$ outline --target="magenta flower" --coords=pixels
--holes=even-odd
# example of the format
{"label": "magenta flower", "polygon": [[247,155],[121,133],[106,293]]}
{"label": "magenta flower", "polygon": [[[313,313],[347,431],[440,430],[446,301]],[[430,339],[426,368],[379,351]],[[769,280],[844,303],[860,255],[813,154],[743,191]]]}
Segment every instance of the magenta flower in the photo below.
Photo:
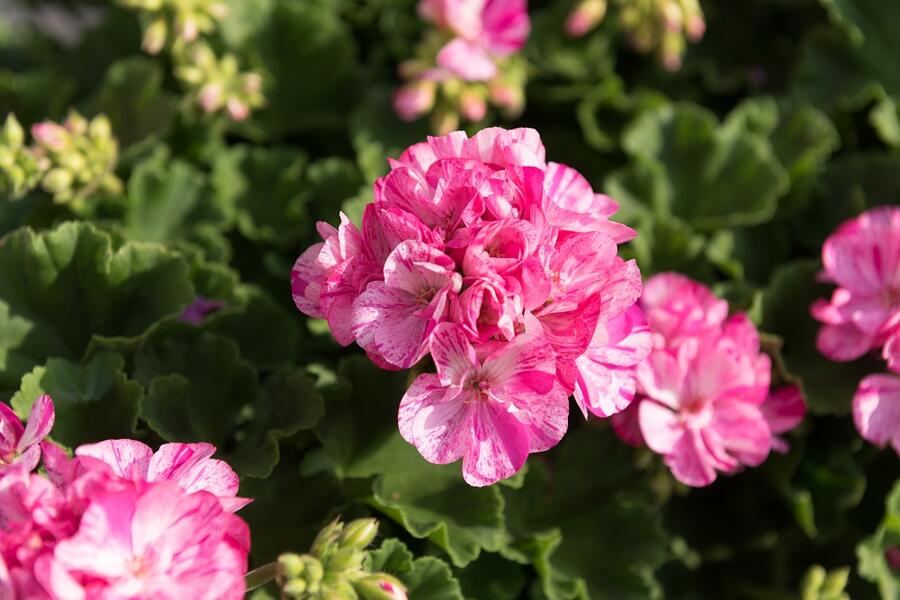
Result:
{"label": "magenta flower", "polygon": [[[565,429],[566,396],[574,393],[583,411],[606,416],[625,407],[635,394],[634,366],[650,351],[650,337],[638,312],[631,311],[642,291],[638,266],[618,256],[618,244],[633,238],[633,230],[609,220],[617,205],[607,197],[594,193],[585,179],[570,167],[546,162],[544,146],[535,130],[490,128],[470,137],[459,131],[409,147],[374,184],[374,202],[365,208],[359,230],[343,217],[338,229],[320,223],[323,241],[301,254],[293,273],[293,297],[299,309],[311,317],[326,318],[338,343],[356,342],[378,366],[390,369],[410,368],[431,354],[439,374],[419,377],[407,393],[400,423],[405,436],[431,462],[450,462],[463,457],[466,480],[481,486],[514,474],[529,453],[544,450],[557,443]],[[455,407],[464,396],[452,391],[462,386],[465,374],[447,375],[445,359],[436,356],[435,343],[445,352],[449,338],[463,337],[462,355],[478,357],[467,363],[473,373],[490,372],[483,384],[491,388],[491,402]],[[538,412],[533,393],[515,401],[506,391],[509,380],[519,383],[517,372],[486,366],[501,360],[516,364],[512,357],[535,355],[541,356],[539,387],[548,393],[553,406]],[[443,403],[453,408],[456,421],[433,427],[448,430],[442,433],[409,424],[414,407]],[[444,436],[455,444],[439,452],[426,441],[433,435]]]}
{"label": "magenta flower", "polygon": [[41,456],[40,443],[49,433],[54,423],[55,414],[51,397],[42,394],[32,405],[27,425],[23,426],[22,422],[9,406],[0,402],[0,478],[13,467],[20,467],[30,472],[37,466]]}
{"label": "magenta flower", "polygon": [[188,493],[203,491],[216,496],[226,511],[234,512],[250,503],[249,499],[236,497],[239,485],[238,477],[228,464],[223,461],[211,458],[216,448],[209,443],[175,443],[163,444],[155,454],[149,446],[135,440],[119,439],[103,441],[95,444],[78,446],[75,453],[78,458],[90,457],[101,461],[110,467],[114,476],[128,481],[143,482],[172,481]]}
{"label": "magenta flower", "polygon": [[566,393],[556,380],[554,354],[551,347],[539,337],[523,335],[510,344],[500,344],[481,360],[459,326],[447,323],[438,326],[433,335],[432,354],[438,373],[419,375],[401,401],[399,412],[400,434],[429,461],[438,464],[446,464],[463,458],[463,478],[472,486],[484,486],[514,475],[522,466],[529,453],[547,450],[561,439],[567,428],[568,400]]}
{"label": "magenta flower", "polygon": [[678,274],[660,274],[647,281],[641,300],[653,339],[650,354],[636,366],[636,402],[616,404],[611,400],[605,404],[620,411],[613,418],[614,429],[628,444],[645,444],[663,457],[676,479],[690,486],[704,486],[714,482],[718,472],[729,473],[761,464],[772,449],[785,450],[788,444],[777,436],[795,427],[805,415],[805,406],[798,388],[791,386],[769,393],[771,360],[760,352],[759,335],[752,323],[742,313],[727,317],[728,306],[700,284]]}
{"label": "magenta flower", "polygon": [[887,360],[889,369],[896,374],[876,374],[865,377],[860,383],[853,400],[853,417],[858,431],[864,439],[878,446],[884,447],[889,444],[900,454],[900,335],[895,334],[885,346],[883,356]]}
{"label": "magenta flower", "polygon": [[818,335],[817,346],[827,358],[837,361],[850,361],[884,345],[888,338],[900,331],[900,207],[883,207],[870,210],[842,224],[826,241],[822,248],[823,279],[838,285],[830,301],[820,300],[813,304],[811,311],[813,316],[824,324]]}
{"label": "magenta flower", "polygon": [[173,482],[158,482],[136,489],[109,492],[94,497],[82,516],[78,530],[72,537],[59,542],[51,554],[43,555],[35,567],[37,578],[53,597],[61,600],[146,598],[242,599],[245,591],[244,581],[249,543],[249,531],[243,521],[224,510],[216,497],[206,492],[187,493]]}

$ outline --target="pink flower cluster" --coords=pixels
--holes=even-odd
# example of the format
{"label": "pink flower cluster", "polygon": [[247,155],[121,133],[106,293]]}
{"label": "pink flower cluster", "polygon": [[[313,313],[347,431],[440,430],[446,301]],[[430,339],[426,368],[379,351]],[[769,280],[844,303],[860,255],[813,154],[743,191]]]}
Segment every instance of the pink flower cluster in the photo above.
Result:
{"label": "pink flower cluster", "polygon": [[482,130],[470,139],[462,131],[416,144],[391,163],[391,171],[374,184],[374,202],[365,208],[360,230],[342,215],[340,226],[318,225],[324,241],[309,248],[297,259],[292,276],[293,297],[298,308],[308,316],[326,319],[338,343],[358,343],[378,366],[390,369],[408,369],[430,355],[438,372],[418,376],[402,400],[399,413],[400,432],[429,462],[448,463],[462,458],[464,479],[472,485],[487,485],[517,473],[529,453],[554,447],[567,430],[568,396],[573,393],[582,411],[607,416],[626,406],[634,394],[633,366],[649,352],[649,338],[641,315],[632,308],[641,292],[638,266],[617,256],[617,245],[634,237],[631,229],[608,219],[618,209],[613,199],[594,193],[589,183],[571,167],[546,161],[544,147],[534,129]]}
{"label": "pink flower cluster", "polygon": [[758,331],[743,313],[730,316],[727,302],[716,298],[708,288],[682,275],[667,273],[654,276],[646,282],[640,302],[649,325],[652,350],[635,368],[638,396],[625,410],[613,417],[613,424],[618,434],[627,442],[638,445],[643,443],[662,456],[676,478],[687,485],[704,486],[714,482],[718,472],[733,473],[743,468],[761,465],[772,449],[785,450],[786,442],[777,436],[795,427],[805,415],[805,404],[797,387],[789,386],[770,393],[770,358],[761,352]]}
{"label": "pink flower cluster", "polygon": [[530,26],[526,0],[421,0],[418,7],[420,16],[437,28],[423,44],[416,57],[401,65],[401,73],[408,81],[396,94],[394,100],[395,111],[403,120],[413,120],[430,111],[435,104],[437,95],[447,95],[439,101],[454,105],[453,112],[445,105],[445,119],[457,112],[470,121],[480,121],[486,116],[488,98],[499,107],[513,112],[520,110],[523,99],[520,73],[511,73],[506,60],[522,49],[528,37]]}
{"label": "pink flower cluster", "polygon": [[[823,324],[817,339],[817,346],[822,354],[834,361],[851,361],[880,348],[891,372],[900,373],[900,207],[884,207],[870,210],[844,223],[826,241],[822,248],[823,280],[837,285],[830,301],[820,300],[813,304],[811,314]],[[864,439],[881,446],[890,443],[900,454],[900,377],[889,375],[870,375],[861,382],[853,402],[853,412],[856,426]]]}
{"label": "pink flower cluster", "polygon": [[[9,454],[0,455],[7,468],[0,472],[0,598],[6,600],[175,599],[188,597],[202,599],[243,599],[244,583],[250,540],[246,524],[233,513],[249,501],[235,497],[239,479],[226,463],[210,458],[216,449],[208,444],[164,444],[155,454],[148,446],[134,440],[110,440],[77,448],[73,460],[51,442],[41,440],[49,433],[54,413],[51,399],[45,395],[35,402],[25,433],[17,439],[18,457],[8,461]],[[13,412],[0,407],[0,433],[17,432],[24,429]],[[33,473],[41,449],[46,476]]]}

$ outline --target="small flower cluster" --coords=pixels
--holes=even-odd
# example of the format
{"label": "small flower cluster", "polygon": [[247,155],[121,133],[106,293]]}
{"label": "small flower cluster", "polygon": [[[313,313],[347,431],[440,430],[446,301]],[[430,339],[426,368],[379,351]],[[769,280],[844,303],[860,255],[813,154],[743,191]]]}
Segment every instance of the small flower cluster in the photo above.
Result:
{"label": "small flower cluster", "polygon": [[[662,65],[670,71],[677,71],[681,66],[687,41],[696,42],[702,38],[705,32],[704,16],[697,0],[618,0],[619,7],[618,20],[634,48],[643,53],[656,52]],[[566,22],[566,32],[573,37],[581,37],[596,27],[603,19],[607,11],[607,0],[580,0],[570,14]]]}
{"label": "small flower cluster", "polygon": [[389,369],[410,369],[429,354],[438,372],[418,375],[402,400],[399,411],[399,431],[430,462],[444,464],[463,458],[463,478],[472,485],[487,485],[517,473],[529,453],[545,451],[559,442],[568,427],[568,396],[573,393],[582,411],[608,415],[627,404],[633,395],[634,377],[629,368],[641,360],[641,318],[631,310],[641,292],[641,279],[636,263],[619,258],[617,245],[634,237],[632,229],[608,219],[618,208],[611,198],[593,192],[589,183],[572,167],[545,161],[545,149],[536,130],[490,128],[469,138],[461,131],[412,146],[391,163],[391,171],[374,183],[374,202],[365,208],[360,230],[342,215],[338,229],[320,222],[319,231],[324,241],[309,248],[296,261],[292,275],[292,293],[298,309],[312,317],[326,319],[339,344],[358,343],[378,366]]}
{"label": "small flower cluster", "polygon": [[31,128],[33,144],[26,147],[24,132],[14,115],[8,115],[0,136],[0,182],[3,191],[15,199],[21,197],[39,185],[59,203],[68,203],[78,210],[86,197],[98,191],[114,194],[121,192],[122,184],[113,172],[118,159],[118,143],[112,135],[109,120],[103,115],[98,115],[89,121],[73,110],[62,124],[47,121],[36,124]]}
{"label": "small flower cluster", "polygon": [[890,444],[900,455],[900,337],[900,207],[884,207],[870,210],[842,224],[825,242],[822,250],[823,280],[838,285],[829,301],[819,299],[811,308],[812,315],[823,324],[817,339],[817,345],[820,352],[833,361],[849,361],[857,359],[874,350],[880,350],[889,370],[899,375],[880,374],[870,375],[862,380],[853,401],[853,415],[858,430],[863,438],[879,446]]}
{"label": "small flower cluster", "polygon": [[[0,404],[0,596],[6,600],[155,598],[242,599],[244,594],[244,583],[250,540],[247,525],[233,513],[250,501],[236,496],[239,479],[226,463],[210,458],[216,449],[208,444],[164,444],[157,452],[135,440],[109,440],[76,448],[74,459],[45,438],[53,427],[54,407],[48,395],[34,402],[26,427],[5,404]],[[33,472],[43,454],[44,475]]]}
{"label": "small flower cluster", "polygon": [[206,113],[211,114],[224,110],[233,121],[241,121],[247,118],[252,110],[263,105],[262,78],[258,73],[241,71],[236,57],[231,53],[218,57],[204,37],[215,33],[217,23],[228,15],[228,6],[218,0],[118,0],[126,8],[140,11],[146,23],[143,40],[143,49],[154,56],[167,48],[174,63],[176,77],[189,90],[189,99]]}
{"label": "small flower cluster", "polygon": [[743,468],[761,465],[772,449],[786,451],[787,444],[778,435],[795,427],[805,415],[805,405],[798,388],[792,385],[770,392],[771,364],[768,356],[760,353],[760,335],[745,314],[738,313],[730,316],[727,302],[716,298],[708,288],[680,274],[667,273],[654,276],[646,282],[640,302],[649,326],[649,336],[641,340],[652,348],[646,358],[635,367],[638,398],[612,420],[617,433],[627,442],[637,445],[644,444],[663,457],[676,479],[690,486],[704,486],[714,482],[717,472],[733,473]]}
{"label": "small flower cluster", "polygon": [[527,0],[420,0],[418,8],[420,16],[434,26],[421,45],[416,57],[403,63],[399,73],[408,82],[397,91],[394,100],[395,111],[402,120],[412,121],[431,111],[433,129],[442,135],[457,129],[461,119],[476,123],[486,117],[489,102],[511,117],[520,113],[524,106],[525,64],[517,53],[524,45],[530,30],[530,21],[527,11]]}
{"label": "small flower cluster", "polygon": [[378,523],[373,519],[359,519],[345,525],[336,520],[324,528],[314,540],[309,554],[300,555],[291,553],[283,554],[278,558],[276,580],[286,598],[297,600],[339,599],[344,600],[407,600],[406,590],[402,583],[394,577],[385,573],[373,573],[365,570],[366,549],[377,535]]}

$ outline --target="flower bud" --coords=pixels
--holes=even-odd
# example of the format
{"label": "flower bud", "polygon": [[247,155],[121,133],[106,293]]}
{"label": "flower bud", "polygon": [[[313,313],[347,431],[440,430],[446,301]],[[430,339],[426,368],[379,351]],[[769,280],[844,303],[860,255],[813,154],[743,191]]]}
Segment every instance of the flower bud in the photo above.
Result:
{"label": "flower bud", "polygon": [[66,169],[57,167],[50,170],[45,176],[42,183],[45,190],[54,195],[69,191],[74,180],[74,176],[72,172]]}
{"label": "flower bud", "polygon": [[394,577],[383,573],[379,573],[365,577],[353,582],[353,588],[362,600],[407,600],[406,590],[402,583]]}
{"label": "flower bud", "polygon": [[31,131],[32,136],[39,145],[49,150],[58,152],[65,149],[69,140],[69,135],[67,130],[63,127],[53,122],[45,121],[32,126]]}
{"label": "flower bud", "polygon": [[0,135],[2,138],[2,144],[13,149],[18,149],[24,144],[24,131],[21,125],[16,118],[14,114],[10,113],[7,117]]}
{"label": "flower bud", "polygon": [[701,40],[705,33],[706,25],[702,15],[700,14],[693,14],[688,17],[685,26],[686,34],[689,40],[695,43]]}
{"label": "flower bud", "polygon": [[233,97],[226,102],[226,110],[230,118],[235,122],[239,122],[244,120],[249,116],[250,110],[247,104]]}
{"label": "flower bud", "polygon": [[342,523],[336,519],[323,528],[318,534],[314,540],[311,547],[311,554],[317,557],[321,558],[329,554],[333,551],[337,541],[343,528]]}
{"label": "flower bud", "polygon": [[680,34],[667,31],[662,38],[659,49],[660,59],[665,69],[671,72],[678,71],[682,65],[682,58],[685,47],[684,39]]}
{"label": "flower bud", "polygon": [[64,123],[64,128],[74,135],[83,135],[87,133],[89,125],[87,120],[75,110],[70,110]]}
{"label": "flower bud", "polygon": [[200,105],[204,112],[211,113],[219,109],[223,103],[223,87],[221,83],[217,82],[210,82],[203,86],[199,92],[198,99]]}
{"label": "flower bud", "polygon": [[160,18],[152,22],[145,31],[142,41],[142,47],[145,52],[152,55],[158,54],[164,48],[168,33],[168,28],[164,19]]}
{"label": "flower bud", "polygon": [[278,570],[279,576],[285,579],[291,579],[299,577],[305,571],[305,563],[302,557],[293,553],[284,553],[277,558]]}
{"label": "flower bud", "polygon": [[567,34],[571,37],[581,37],[600,24],[604,17],[607,9],[607,4],[606,0],[582,0],[568,16],[565,27]]}
{"label": "flower bud", "polygon": [[249,72],[242,75],[242,90],[248,94],[258,94],[262,89],[262,77],[259,73],[253,72]]}
{"label": "flower bud", "polygon": [[304,596],[309,587],[305,581],[301,579],[294,579],[285,583],[282,587],[283,594],[289,598],[300,598]]}
{"label": "flower bud", "polygon": [[90,122],[88,131],[91,138],[92,138],[96,141],[104,141],[109,140],[112,136],[112,129],[109,119],[104,115],[97,115]]}
{"label": "flower bud", "polygon": [[207,10],[208,14],[218,20],[224,19],[228,16],[229,12],[228,6],[226,4],[219,2],[213,2],[208,5]]}
{"label": "flower bud", "polygon": [[470,87],[463,90],[459,97],[459,109],[461,114],[466,120],[474,122],[480,121],[486,117],[487,107],[483,94],[476,89]]}
{"label": "flower bud", "polygon": [[185,17],[177,26],[178,35],[181,40],[187,43],[189,43],[197,39],[199,32],[197,21],[192,15]]}
{"label": "flower bud", "polygon": [[348,548],[362,550],[369,546],[375,538],[377,534],[379,525],[377,520],[372,518],[365,519],[357,519],[345,525],[339,539],[339,545],[344,548]]}
{"label": "flower bud", "polygon": [[426,79],[420,79],[411,82],[400,88],[395,94],[393,102],[394,110],[401,120],[408,121],[415,120],[432,109],[434,105],[436,87],[433,81]]}
{"label": "flower bud", "polygon": [[525,102],[525,97],[524,92],[521,86],[512,84],[501,80],[494,80],[489,85],[489,95],[492,103],[512,115],[517,115],[523,110]]}
{"label": "flower bud", "polygon": [[330,572],[337,572],[358,571],[361,567],[366,555],[362,550],[350,547],[351,548],[342,548],[335,551],[327,557],[327,570]]}

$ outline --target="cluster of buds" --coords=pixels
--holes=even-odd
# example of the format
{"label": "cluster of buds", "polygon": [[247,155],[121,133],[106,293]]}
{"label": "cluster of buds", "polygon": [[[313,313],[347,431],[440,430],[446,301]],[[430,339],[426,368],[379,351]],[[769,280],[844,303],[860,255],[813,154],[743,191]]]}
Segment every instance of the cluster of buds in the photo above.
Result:
{"label": "cluster of buds", "polygon": [[[618,0],[620,7],[618,15],[619,23],[626,33],[632,45],[642,53],[655,52],[663,66],[670,71],[677,71],[681,66],[687,42],[698,42],[706,32],[704,16],[697,0]],[[603,19],[607,10],[607,0],[579,0],[566,22],[566,32],[573,37],[582,36],[597,26]]]}
{"label": "cluster of buds", "polygon": [[167,48],[174,63],[176,77],[189,89],[189,98],[206,113],[217,113],[224,110],[233,121],[242,121],[248,117],[252,109],[260,107],[264,103],[261,75],[251,71],[241,72],[236,56],[228,53],[218,58],[204,38],[215,33],[218,22],[228,15],[228,7],[219,0],[118,0],[124,7],[140,11],[146,23],[142,45],[146,52],[155,55]]}
{"label": "cluster of buds", "polygon": [[490,10],[476,3],[449,3],[432,0],[420,0],[419,14],[435,26],[426,36],[415,57],[402,63],[398,73],[405,82],[394,96],[394,110],[402,120],[412,121],[430,113],[432,129],[442,135],[458,128],[461,121],[478,122],[485,119],[490,104],[509,118],[517,116],[524,109],[526,70],[524,59],[516,53],[524,46],[530,26],[524,1],[513,0],[504,5],[501,10]]}
{"label": "cluster of buds", "polygon": [[179,61],[175,71],[176,77],[190,90],[189,94],[205,113],[215,113],[224,109],[233,121],[242,121],[248,117],[252,109],[260,107],[264,102],[261,76],[254,72],[241,72],[236,57],[230,53],[218,58],[207,44],[197,43],[183,51],[184,59]]}
{"label": "cluster of buds", "polygon": [[276,580],[281,590],[282,598],[286,600],[407,600],[406,591],[402,583],[394,577],[385,573],[372,573],[363,568],[367,554],[366,549],[377,535],[378,525],[376,519],[359,519],[346,524],[336,520],[327,525],[316,537],[308,554],[301,555],[290,553],[282,554],[277,561]]}
{"label": "cluster of buds", "polygon": [[850,596],[844,591],[848,581],[850,568],[841,568],[828,572],[823,567],[816,565],[809,569],[801,585],[801,600],[849,600]]}
{"label": "cluster of buds", "polygon": [[31,146],[24,146],[24,132],[13,114],[7,117],[0,139],[0,185],[12,198],[18,198],[39,185],[59,203],[69,203],[76,209],[92,193],[119,194],[122,189],[122,183],[113,172],[118,158],[118,145],[112,134],[109,120],[103,115],[96,116],[89,121],[72,109],[63,124],[46,121],[34,125],[31,130],[33,141]]}

